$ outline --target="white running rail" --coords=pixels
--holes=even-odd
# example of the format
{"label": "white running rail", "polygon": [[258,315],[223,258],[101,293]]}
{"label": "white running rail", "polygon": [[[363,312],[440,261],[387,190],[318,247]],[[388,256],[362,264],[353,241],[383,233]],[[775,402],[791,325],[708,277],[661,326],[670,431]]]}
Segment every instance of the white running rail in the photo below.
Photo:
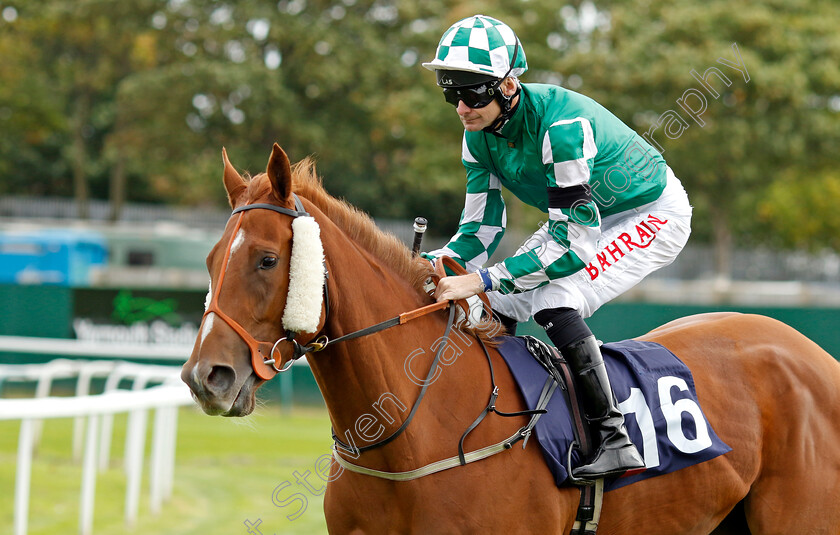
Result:
{"label": "white running rail", "polygon": [[[194,403],[186,386],[173,384],[154,387],[140,391],[116,391],[92,396],[70,397],[52,397],[29,399],[0,399],[0,420],[21,419],[21,425],[18,448],[15,496],[14,535],[23,535],[27,534],[32,458],[34,443],[34,420],[39,419],[87,416],[88,422],[83,459],[79,532],[83,535],[92,534],[94,497],[96,477],[99,421],[103,415],[153,409],[157,409],[152,444],[152,469],[151,473],[153,502],[161,503],[164,491],[171,488],[171,483],[162,483],[162,478],[171,478],[174,458],[174,444],[177,420],[177,406]],[[127,500],[131,488],[138,485],[143,466],[129,473]],[[131,524],[136,518],[136,503],[132,519],[126,518]],[[133,446],[142,450],[142,445]],[[143,441],[146,437],[135,437]],[[138,460],[142,466],[142,457]]]}
{"label": "white running rail", "polygon": [[[151,510],[158,513],[163,500],[171,495],[172,487],[178,406],[194,404],[188,388],[178,378],[180,367],[144,365],[124,362],[57,359],[46,364],[0,365],[0,380],[4,385],[13,381],[35,381],[35,399],[0,399],[0,420],[21,420],[17,459],[15,495],[14,535],[27,535],[28,523],[32,457],[40,434],[41,419],[75,418],[73,450],[76,457],[83,456],[79,530],[82,535],[92,534],[94,497],[97,468],[107,467],[114,414],[125,413],[129,415],[124,462],[127,478],[125,505],[125,521],[132,526],[137,520],[148,410],[155,410],[150,464]],[[73,377],[77,380],[75,397],[50,397],[50,390],[55,379]],[[89,395],[91,380],[96,377],[106,379],[105,391],[98,395]],[[131,390],[120,390],[119,385],[131,381]],[[4,344],[0,344],[3,351],[17,351]],[[63,354],[71,354],[65,341]],[[184,362],[187,351],[177,360]],[[151,383],[162,383],[158,386],[146,387]]]}

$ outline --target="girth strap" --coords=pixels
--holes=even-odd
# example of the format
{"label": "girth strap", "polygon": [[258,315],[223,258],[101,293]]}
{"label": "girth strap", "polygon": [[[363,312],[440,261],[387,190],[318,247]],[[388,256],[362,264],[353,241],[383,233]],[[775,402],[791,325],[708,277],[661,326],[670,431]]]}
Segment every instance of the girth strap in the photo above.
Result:
{"label": "girth strap", "polygon": [[602,506],[604,479],[593,481],[575,478],[572,474],[571,459],[574,449],[578,448],[584,458],[590,456],[593,448],[588,426],[582,413],[572,373],[567,362],[560,352],[537,339],[529,336],[525,336],[526,343],[530,351],[550,374],[550,379],[566,386],[567,404],[570,410],[575,440],[570,446],[567,457],[567,472],[569,481],[580,487],[580,499],[575,523],[570,535],[595,535],[600,517]]}

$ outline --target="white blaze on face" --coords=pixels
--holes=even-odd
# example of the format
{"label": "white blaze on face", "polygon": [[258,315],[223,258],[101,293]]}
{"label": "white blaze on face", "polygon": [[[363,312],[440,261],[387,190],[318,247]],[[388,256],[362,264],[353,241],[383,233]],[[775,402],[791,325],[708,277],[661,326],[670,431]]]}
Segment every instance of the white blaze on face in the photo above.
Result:
{"label": "white blaze on face", "polygon": [[[206,315],[204,318],[200,337],[199,350],[202,346],[205,339],[209,334],[212,329],[215,314],[211,313]],[[205,313],[206,313],[210,305],[212,298],[212,281],[211,281],[208,288],[208,292],[205,299]]]}
{"label": "white blaze on face", "polygon": [[228,266],[230,263],[230,259],[233,255],[241,246],[245,240],[245,234],[243,229],[240,229],[231,245],[230,252],[230,256],[228,262]]}
{"label": "white blaze on face", "polygon": [[200,349],[204,341],[209,334],[211,332],[216,314],[214,313],[209,313],[204,319],[202,328],[201,333],[201,337],[200,341],[199,348]]}
{"label": "white blaze on face", "polygon": [[[227,265],[224,267],[226,272],[233,254],[241,247],[245,240],[244,230],[240,229],[233,241],[231,245],[230,252]],[[206,316],[204,320],[201,332],[201,338],[200,347],[211,331],[213,326],[215,314],[211,313]],[[205,300],[205,313],[210,305],[213,293],[212,282],[211,282]]]}
{"label": "white blaze on face", "polygon": [[209,285],[208,292],[205,299],[205,313],[208,309],[212,298],[212,281]]}

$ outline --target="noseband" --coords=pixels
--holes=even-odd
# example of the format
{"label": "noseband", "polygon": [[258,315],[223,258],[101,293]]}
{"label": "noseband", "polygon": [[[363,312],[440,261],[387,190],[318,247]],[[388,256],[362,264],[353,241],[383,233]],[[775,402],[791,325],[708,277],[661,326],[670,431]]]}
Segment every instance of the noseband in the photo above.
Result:
{"label": "noseband", "polygon": [[[250,333],[235,320],[220,310],[218,302],[221,289],[234,241],[241,226],[245,210],[266,209],[295,218],[308,215],[296,194],[292,193],[295,204],[294,210],[270,204],[259,203],[246,205],[236,208],[231,215],[239,214],[225,252],[217,285],[201,322],[210,314],[214,313],[233,329],[250,349],[252,367],[257,376],[266,381],[271,379],[278,373],[288,370],[295,360],[311,352],[321,351],[329,345],[373,334],[407,322],[445,308],[452,307],[453,302],[438,302],[403,313],[395,317],[365,328],[331,339],[324,335],[315,335],[309,342],[301,343],[294,339],[298,333],[291,331],[286,331],[284,336],[273,342],[256,340]],[[459,274],[466,273],[452,258],[441,257],[436,264],[437,272],[433,278],[437,280],[445,275],[444,266]],[[285,340],[293,344],[293,353],[283,368],[278,368],[277,363],[283,361],[277,346]],[[328,316],[330,311],[328,285],[324,284],[323,316]],[[469,307],[463,299],[459,304],[467,315]],[[491,314],[489,302],[485,296],[481,294],[487,310]],[[446,337],[455,317],[451,312]],[[436,360],[441,358],[439,350]],[[447,344],[440,344],[441,349]]]}
{"label": "noseband", "polygon": [[[309,215],[305,210],[299,198],[293,193],[295,206],[294,210],[270,204],[260,203],[244,205],[233,210],[231,216],[239,214],[238,218],[228,243],[222,263],[219,279],[211,300],[203,316],[202,321],[210,314],[214,313],[233,329],[247,345],[251,353],[252,366],[256,374],[263,380],[270,380],[278,373],[286,370],[293,362],[297,358],[305,353],[302,346],[294,339],[297,333],[287,331],[285,336],[274,342],[261,341],[257,340],[243,327],[235,320],[220,310],[218,301],[224,278],[230,257],[232,247],[242,223],[244,212],[255,209],[262,209],[269,210],[295,218]],[[295,354],[284,368],[277,368],[277,362],[282,359],[277,346],[284,341],[289,341],[295,345]]]}
{"label": "noseband", "polygon": [[[262,203],[241,206],[233,211],[232,215],[239,214],[225,252],[217,285],[201,322],[213,312],[232,328],[249,347],[253,371],[263,380],[270,380],[278,373],[286,371],[296,359],[310,352],[323,350],[329,345],[379,332],[445,308],[449,308],[449,317],[446,328],[427,376],[410,412],[400,427],[388,436],[372,444],[360,447],[345,444],[333,433],[335,444],[333,453],[338,463],[350,470],[390,478],[393,474],[375,471],[354,465],[339,456],[338,449],[355,454],[384,446],[402,434],[412,420],[422,401],[436,371],[444,349],[448,344],[449,335],[455,320],[456,302],[437,302],[405,313],[374,325],[329,340],[326,336],[316,334],[312,341],[302,344],[295,340],[296,333],[287,331],[285,336],[273,343],[257,340],[236,321],[220,310],[218,300],[234,242],[241,226],[245,210],[266,209],[295,218],[308,215],[299,198],[293,193],[295,210]],[[457,465],[463,465],[509,449],[513,443],[528,437],[536,421],[536,415],[546,412],[542,408],[512,413],[506,413],[496,409],[495,404],[498,392],[494,377],[492,361],[483,342],[479,339],[489,366],[493,390],[488,403],[484,410],[462,436],[458,446],[458,457],[446,460],[444,467],[437,463],[405,474],[411,479]],[[492,447],[469,453],[469,460],[464,452],[464,439],[491,411],[506,417],[528,415],[532,416],[531,421],[506,440]],[[449,257],[441,257],[436,264],[435,282],[445,276],[444,267],[448,267],[458,275],[465,271]],[[283,359],[278,350],[278,345],[285,340],[291,342],[295,349],[284,368],[278,368],[276,363]],[[327,287],[325,283],[323,306],[325,315],[329,316],[329,301]],[[488,313],[492,313],[486,295],[480,294]],[[469,314],[469,305],[464,301],[457,305],[463,307],[465,316]]]}

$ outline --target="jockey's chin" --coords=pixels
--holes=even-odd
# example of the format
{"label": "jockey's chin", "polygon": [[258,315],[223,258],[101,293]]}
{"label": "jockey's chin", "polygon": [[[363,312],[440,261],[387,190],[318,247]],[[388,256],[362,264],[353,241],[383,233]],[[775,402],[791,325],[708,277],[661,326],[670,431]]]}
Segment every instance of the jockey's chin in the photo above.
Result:
{"label": "jockey's chin", "polygon": [[495,100],[483,108],[471,108],[467,106],[461,101],[457,107],[456,111],[466,131],[479,131],[491,125],[498,118],[501,113],[501,108]]}

